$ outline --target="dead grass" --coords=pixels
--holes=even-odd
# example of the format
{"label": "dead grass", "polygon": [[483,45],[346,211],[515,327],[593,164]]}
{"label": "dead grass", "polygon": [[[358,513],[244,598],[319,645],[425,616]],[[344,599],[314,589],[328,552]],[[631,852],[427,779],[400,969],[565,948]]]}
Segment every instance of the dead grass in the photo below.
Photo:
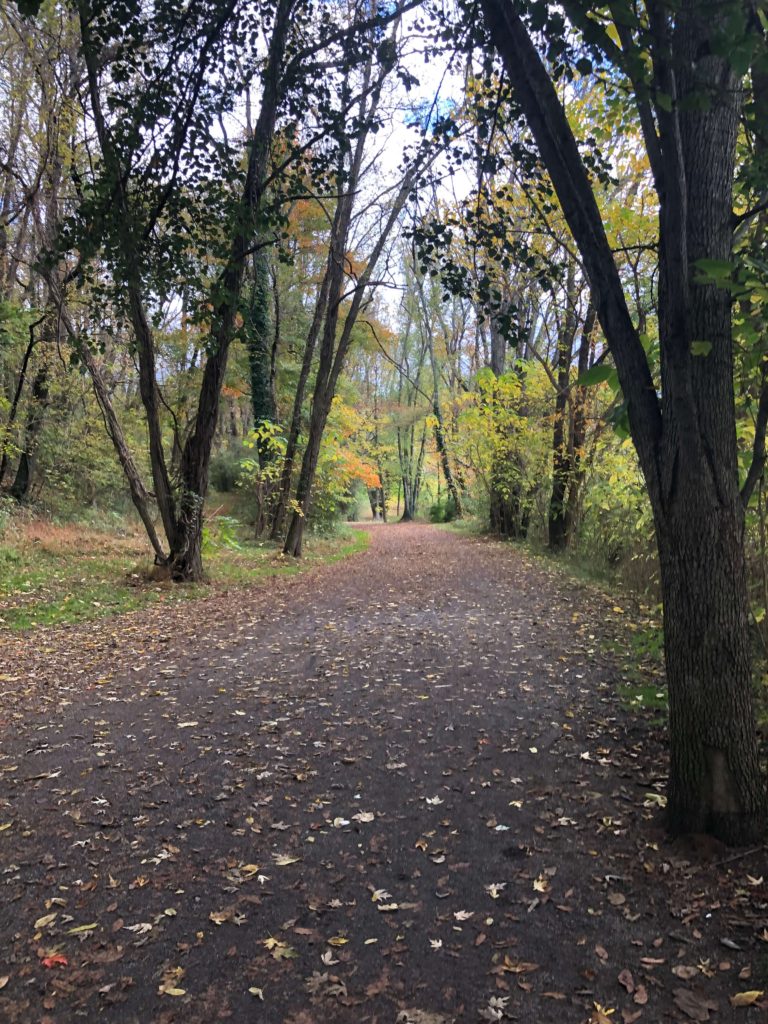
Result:
{"label": "dead grass", "polygon": [[106,558],[115,555],[131,557],[140,560],[147,557],[147,542],[143,534],[131,524],[126,524],[118,534],[78,524],[60,524],[44,519],[35,519],[15,524],[10,531],[14,534],[15,545],[22,551],[33,545],[39,546],[39,550],[51,556],[87,556],[91,554]]}
{"label": "dead grass", "polygon": [[293,574],[318,563],[334,561],[362,549],[367,543],[367,534],[345,530],[333,539],[310,539],[306,558],[299,563],[282,557],[275,545],[253,541],[249,530],[229,517],[224,528],[218,528],[217,516],[207,517],[207,537],[204,547],[204,566],[208,577],[207,584],[175,584],[155,564],[145,534],[132,521],[115,519],[111,529],[76,523],[62,523],[26,515],[14,517],[0,538],[0,629],[25,630],[112,616],[160,601],[182,601],[208,594],[210,590],[249,586],[270,577]]}

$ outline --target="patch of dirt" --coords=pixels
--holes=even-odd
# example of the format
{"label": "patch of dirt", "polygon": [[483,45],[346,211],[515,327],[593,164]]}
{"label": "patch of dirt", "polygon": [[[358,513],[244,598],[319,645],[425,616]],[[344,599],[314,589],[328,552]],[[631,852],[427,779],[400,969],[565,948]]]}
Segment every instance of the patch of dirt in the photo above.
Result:
{"label": "patch of dirt", "polygon": [[603,599],[508,547],[411,524],[376,528],[368,552],[290,579],[76,627],[36,631],[33,638],[4,636],[4,734],[0,757],[0,841],[2,848],[0,1019],[28,1023],[110,1020],[119,1024],[208,1024],[217,1020],[357,1024],[438,1024],[475,1021],[572,1022],[765,1021],[768,978],[768,893],[765,851],[733,853],[706,841],[669,844],[659,824],[664,778],[663,736],[644,719],[624,714],[615,695],[621,675],[600,642],[621,628]]}

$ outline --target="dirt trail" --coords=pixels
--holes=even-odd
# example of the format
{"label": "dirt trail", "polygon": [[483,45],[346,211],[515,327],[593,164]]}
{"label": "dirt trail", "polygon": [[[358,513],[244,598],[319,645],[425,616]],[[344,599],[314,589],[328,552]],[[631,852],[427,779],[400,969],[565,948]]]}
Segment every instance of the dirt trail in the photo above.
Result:
{"label": "dirt trail", "polygon": [[620,673],[600,645],[607,614],[600,598],[505,546],[416,525],[373,528],[369,552],[295,578],[176,607],[165,621],[156,608],[90,627],[46,632],[36,653],[8,644],[23,684],[8,698],[0,767],[1,873],[0,1020],[38,1024],[105,1020],[119,1024],[239,1022],[423,1024],[508,1020],[544,1024],[767,1020],[766,1004],[733,1009],[728,996],[768,986],[768,916],[764,853],[732,861],[727,851],[667,843],[655,819],[663,769],[656,734],[621,711],[615,695]]}

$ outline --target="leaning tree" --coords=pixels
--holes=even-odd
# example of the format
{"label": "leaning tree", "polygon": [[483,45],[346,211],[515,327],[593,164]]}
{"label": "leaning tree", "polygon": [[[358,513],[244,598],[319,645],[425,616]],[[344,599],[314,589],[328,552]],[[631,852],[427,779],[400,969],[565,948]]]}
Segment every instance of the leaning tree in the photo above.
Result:
{"label": "leaning tree", "polygon": [[[764,101],[756,87],[766,78],[766,11],[748,0],[613,2],[598,6],[574,0],[557,3],[481,0],[488,42],[496,50],[520,111],[535,141],[588,275],[594,306],[612,356],[627,405],[628,420],[652,506],[660,564],[670,716],[669,826],[673,832],[709,832],[731,843],[751,842],[765,833],[767,793],[761,772],[753,700],[744,547],[745,509],[764,468],[768,397],[764,375],[750,469],[740,487],[737,459],[732,302],[739,271],[733,255],[735,227],[764,211],[763,196],[737,218],[733,212],[733,182],[740,161],[739,132],[764,137],[765,127],[754,120]],[[594,74],[603,81],[607,102],[619,91],[632,97],[659,203],[659,319],[660,375],[655,379],[629,306],[597,203],[593,174],[594,154],[588,142],[575,137],[563,103],[578,76]]]}

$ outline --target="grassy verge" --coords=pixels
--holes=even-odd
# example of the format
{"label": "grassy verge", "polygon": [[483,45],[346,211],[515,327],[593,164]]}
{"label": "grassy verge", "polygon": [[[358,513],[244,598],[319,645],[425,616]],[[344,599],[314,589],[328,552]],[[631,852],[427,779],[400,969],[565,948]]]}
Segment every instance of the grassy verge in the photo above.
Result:
{"label": "grassy verge", "polygon": [[333,537],[308,537],[305,557],[300,561],[283,557],[276,545],[249,539],[246,529],[230,519],[221,527],[214,519],[206,533],[203,558],[208,579],[206,584],[181,585],[152,579],[152,560],[142,533],[126,521],[107,529],[81,524],[57,524],[41,519],[10,523],[0,541],[0,627],[20,632],[38,627],[94,620],[126,612],[157,602],[185,601],[235,586],[248,586],[273,577],[294,575],[320,564],[335,562],[366,549],[369,541],[368,532],[341,527]]}

